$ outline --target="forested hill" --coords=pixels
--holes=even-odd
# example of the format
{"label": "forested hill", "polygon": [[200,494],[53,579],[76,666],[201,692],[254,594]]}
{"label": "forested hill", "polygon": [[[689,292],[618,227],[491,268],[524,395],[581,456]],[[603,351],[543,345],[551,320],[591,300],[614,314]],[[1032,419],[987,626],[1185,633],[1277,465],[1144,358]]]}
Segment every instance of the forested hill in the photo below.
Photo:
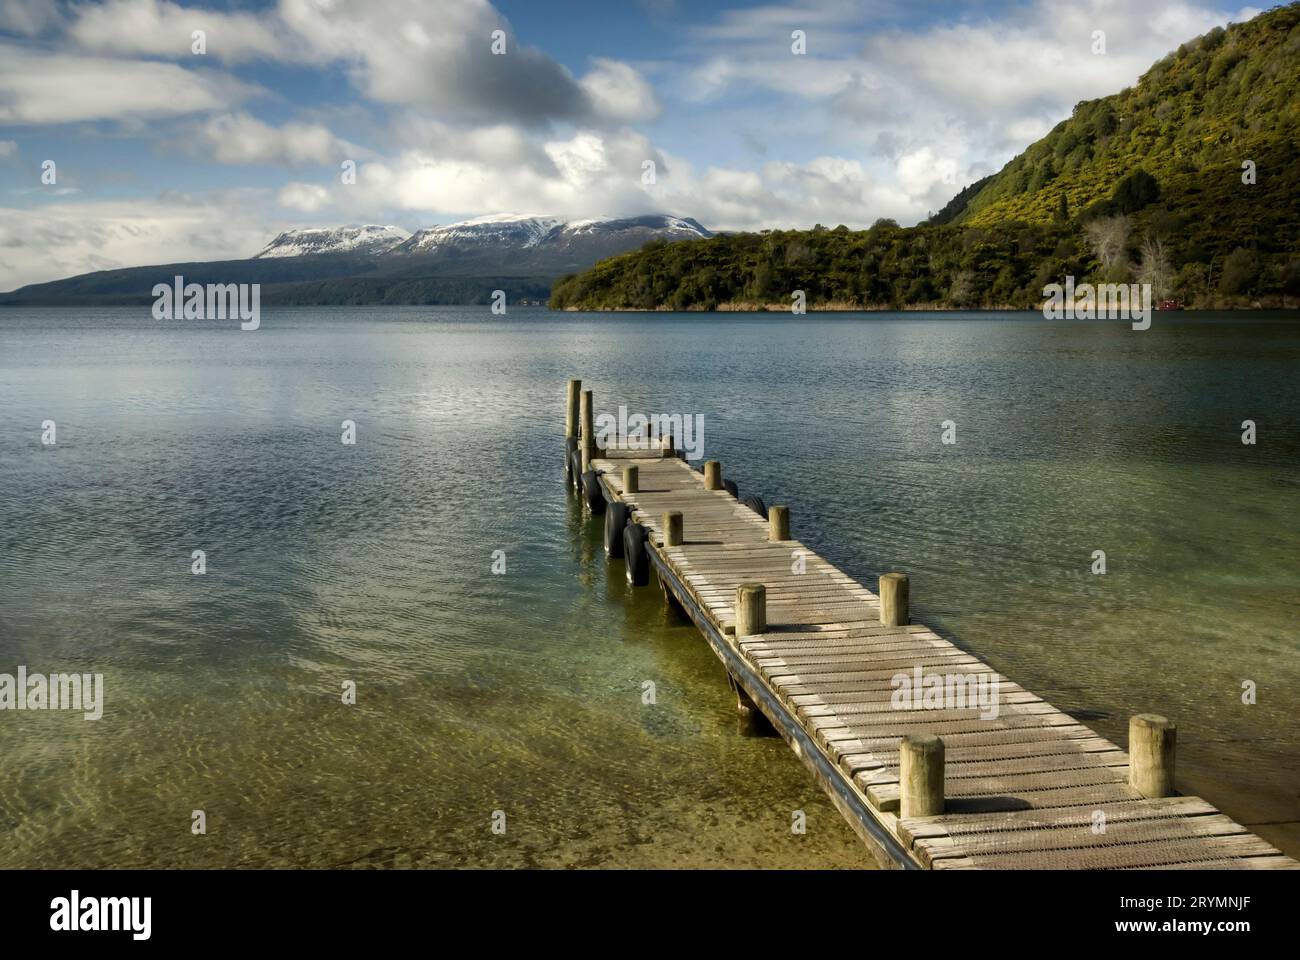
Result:
{"label": "forested hill", "polygon": [[929,222],[907,229],[883,220],[869,230],[763,231],[647,248],[607,260],[556,284],[550,304],[559,309],[707,309],[768,306],[788,310],[793,290],[804,290],[809,307],[1029,307],[1041,303],[1043,286],[1073,274],[1077,279],[1152,282],[1157,299],[1174,298],[1190,306],[1300,306],[1300,4],[1290,4],[1189,41],[1154,65],[1133,89],[1078,105],[1071,116],[993,176],[966,188]]}

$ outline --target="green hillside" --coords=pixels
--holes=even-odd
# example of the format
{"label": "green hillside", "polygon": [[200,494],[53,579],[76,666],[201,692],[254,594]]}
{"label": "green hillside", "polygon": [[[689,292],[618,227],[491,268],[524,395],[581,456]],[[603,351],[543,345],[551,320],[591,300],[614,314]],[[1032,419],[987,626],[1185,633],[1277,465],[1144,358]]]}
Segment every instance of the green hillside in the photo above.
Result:
{"label": "green hillside", "polygon": [[[735,234],[643,250],[604,261],[555,285],[552,307],[591,309],[713,309],[729,306],[789,307],[791,290],[804,290],[809,307],[1035,306],[1045,285],[1072,273],[1078,280],[1151,281],[1158,297],[1176,298],[1191,306],[1296,306],[1300,293],[1300,5],[1292,3],[1188,42],[1153,66],[1133,89],[1077,105],[1072,115],[995,175],[964,190],[928,223],[905,229],[883,221],[868,231],[824,230]],[[1253,160],[1255,183],[1243,183],[1243,162]]]}

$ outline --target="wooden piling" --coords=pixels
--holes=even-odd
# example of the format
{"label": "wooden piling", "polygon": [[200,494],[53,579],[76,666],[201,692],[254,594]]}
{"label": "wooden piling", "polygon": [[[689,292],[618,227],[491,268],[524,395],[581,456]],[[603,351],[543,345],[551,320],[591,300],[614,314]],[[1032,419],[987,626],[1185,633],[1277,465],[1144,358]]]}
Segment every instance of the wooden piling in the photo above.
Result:
{"label": "wooden piling", "polygon": [[1152,714],[1139,714],[1131,717],[1129,732],[1130,785],[1145,798],[1154,799],[1172,796],[1174,792],[1176,725],[1163,716]]}
{"label": "wooden piling", "polygon": [[903,737],[900,743],[899,797],[901,818],[938,816],[944,812],[944,778],[945,748],[941,738],[928,734],[911,734]]}
{"label": "wooden piling", "polygon": [[573,438],[578,436],[579,424],[579,411],[582,381],[578,379],[569,379],[567,390],[566,415],[566,438]]}
{"label": "wooden piling", "polygon": [[703,472],[706,490],[722,490],[722,482],[721,465],[719,461],[713,460],[707,460],[703,465]]}
{"label": "wooden piling", "polygon": [[881,575],[879,579],[880,619],[884,626],[903,626],[909,623],[909,582],[907,574],[892,572]]}
{"label": "wooden piling", "polygon": [[593,407],[593,390],[582,390],[580,404],[580,447],[582,454],[582,467],[584,472],[590,469],[590,462],[595,456],[594,416]]}
{"label": "wooden piling", "polygon": [[789,512],[788,507],[780,505],[773,505],[768,508],[769,530],[769,540],[776,542],[782,542],[790,540]]}
{"label": "wooden piling", "polygon": [[626,494],[632,494],[639,493],[639,468],[634,465],[630,465],[623,468],[623,492]]}
{"label": "wooden piling", "polygon": [[680,546],[683,542],[683,514],[679,511],[668,511],[663,516],[664,542],[665,546]]}
{"label": "wooden piling", "polygon": [[742,719],[750,721],[761,715],[757,706],[741,684],[729,672],[728,677],[729,685],[736,695],[737,703],[737,711]]}
{"label": "wooden piling", "polygon": [[767,626],[766,603],[766,591],[763,584],[755,582],[741,583],[736,589],[735,619],[735,634],[738,639],[745,636],[760,634],[766,631]]}

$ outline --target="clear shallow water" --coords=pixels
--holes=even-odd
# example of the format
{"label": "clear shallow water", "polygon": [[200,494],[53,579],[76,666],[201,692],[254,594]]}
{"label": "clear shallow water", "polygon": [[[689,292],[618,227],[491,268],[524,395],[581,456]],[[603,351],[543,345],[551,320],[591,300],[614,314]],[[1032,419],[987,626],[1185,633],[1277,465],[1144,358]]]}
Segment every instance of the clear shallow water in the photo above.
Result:
{"label": "clear shallow water", "polygon": [[[0,310],[0,672],[78,670],[106,675],[106,716],[0,711],[0,866],[866,866],[867,856],[784,743],[739,729],[723,672],[693,628],[666,615],[657,590],[630,591],[562,487],[564,380],[582,375],[599,408],[704,414],[706,449],[747,492],[790,503],[796,534],[857,577],[896,567],[911,572],[914,615],[1122,744],[1131,712],[1160,711],[1180,722],[1180,781],[1294,853],[1300,848],[1300,536],[1300,324],[1268,318],[1157,317],[1151,331],[1008,317],[580,315],[521,309],[495,319],[484,308],[267,310],[256,334],[218,323],[154,322],[143,309]],[[40,446],[42,420],[58,422],[58,446]],[[1241,445],[1240,422],[1258,421],[1259,445]],[[957,422],[958,445],[939,444],[941,420]],[[357,421],[357,446],[339,443],[341,420]],[[190,575],[191,550],[207,551],[208,574]],[[208,835],[190,834],[191,810],[207,811]],[[1094,549],[1107,551],[1108,575],[1088,572]],[[808,834],[790,834],[794,809],[808,812]],[[358,683],[358,705],[340,703],[342,681]],[[507,551],[507,575],[489,574],[495,549]],[[1241,704],[1242,680],[1258,683],[1258,704]],[[657,705],[641,705],[642,681],[656,682]],[[506,834],[491,833],[492,811],[506,811]]]}

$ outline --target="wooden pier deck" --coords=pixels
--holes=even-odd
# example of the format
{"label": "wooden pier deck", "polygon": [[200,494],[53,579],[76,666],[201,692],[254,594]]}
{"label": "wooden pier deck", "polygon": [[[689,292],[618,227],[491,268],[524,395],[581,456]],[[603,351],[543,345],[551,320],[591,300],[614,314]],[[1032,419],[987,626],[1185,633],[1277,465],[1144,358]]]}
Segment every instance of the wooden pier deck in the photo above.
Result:
{"label": "wooden pier deck", "polygon": [[[900,626],[884,625],[880,598],[795,539],[772,540],[774,525],[723,489],[707,489],[705,476],[672,454],[654,450],[599,451],[583,442],[588,465],[607,502],[627,504],[628,521],[646,528],[646,549],[663,588],[691,617],[726,668],[742,700],[762,713],[809,769],[882,866],[931,869],[1066,868],[1297,869],[1300,865],[1197,797],[1144,795],[1130,781],[1130,754],[925,627],[902,616]],[[919,665],[925,675],[996,679],[997,714],[974,705],[897,708],[891,701],[896,674],[912,674]],[[935,734],[942,740],[939,815],[900,817],[900,792],[912,773],[900,780],[900,743],[910,734]],[[758,582],[766,589],[766,622],[759,632],[737,631],[738,586]],[[665,513],[681,513],[681,544],[666,543]],[[636,491],[626,490],[623,469],[636,466]],[[583,397],[583,421],[590,432],[589,397]],[[571,387],[569,425],[577,416]],[[1137,783],[1151,773],[1146,759]]]}

